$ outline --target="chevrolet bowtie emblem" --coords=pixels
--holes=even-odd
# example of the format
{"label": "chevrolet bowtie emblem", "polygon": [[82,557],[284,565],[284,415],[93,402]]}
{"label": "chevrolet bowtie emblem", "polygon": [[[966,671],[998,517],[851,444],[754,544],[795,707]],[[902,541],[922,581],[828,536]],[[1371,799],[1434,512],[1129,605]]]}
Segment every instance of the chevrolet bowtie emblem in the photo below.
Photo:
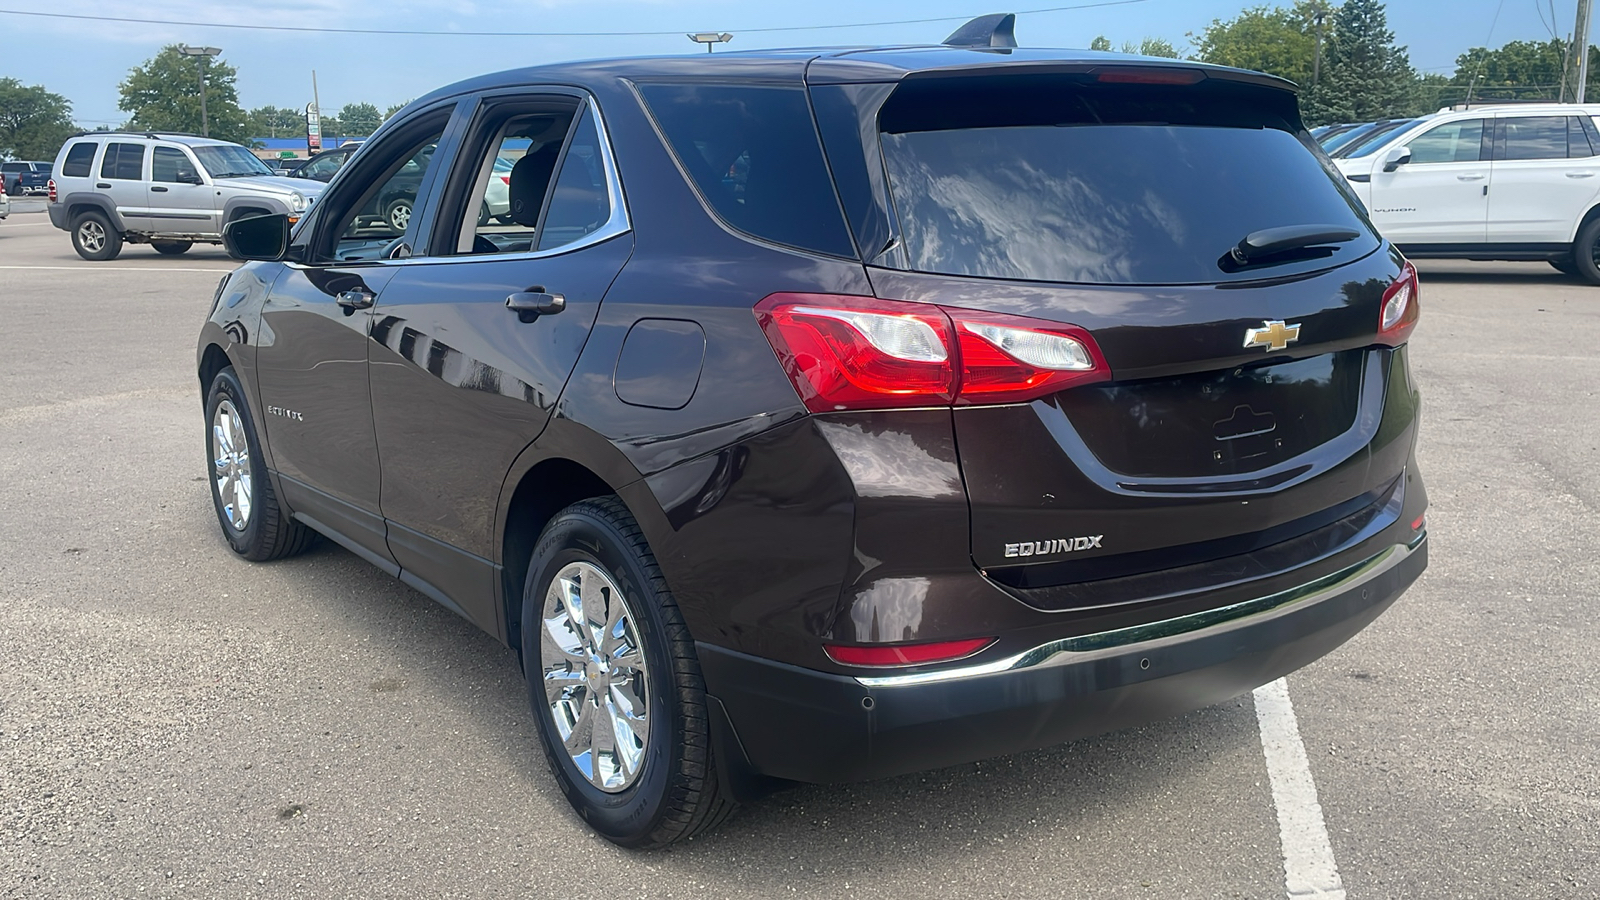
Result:
{"label": "chevrolet bowtie emblem", "polygon": [[1264,321],[1262,328],[1250,328],[1246,330],[1243,344],[1245,348],[1263,347],[1270,351],[1284,349],[1299,338],[1300,324],[1286,324],[1281,319]]}

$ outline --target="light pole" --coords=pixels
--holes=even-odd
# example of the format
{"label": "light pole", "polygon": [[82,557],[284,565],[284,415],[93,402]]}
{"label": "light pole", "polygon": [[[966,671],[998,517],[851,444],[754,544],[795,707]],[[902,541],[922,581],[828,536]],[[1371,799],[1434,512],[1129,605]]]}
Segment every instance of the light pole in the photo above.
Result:
{"label": "light pole", "polygon": [[686,35],[692,41],[705,44],[707,48],[708,53],[713,52],[714,44],[730,42],[733,36],[731,33],[696,33]]}
{"label": "light pole", "polygon": [[179,45],[179,54],[198,58],[202,124],[202,135],[209,137],[206,97],[206,72],[209,59],[218,55],[222,52],[220,48],[210,47],[197,47],[186,45]]}

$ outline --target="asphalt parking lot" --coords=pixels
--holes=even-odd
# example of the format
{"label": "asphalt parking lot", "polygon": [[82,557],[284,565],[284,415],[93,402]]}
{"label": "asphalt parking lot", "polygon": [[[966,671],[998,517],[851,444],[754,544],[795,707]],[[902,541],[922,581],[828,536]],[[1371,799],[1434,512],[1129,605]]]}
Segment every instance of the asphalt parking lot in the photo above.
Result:
{"label": "asphalt parking lot", "polygon": [[[193,342],[219,276],[234,265],[215,247],[168,259],[137,245],[111,263],[83,263],[34,201],[18,201],[0,228],[0,897],[934,897],[1281,898],[1287,895],[1280,818],[1251,695],[1170,722],[980,764],[862,785],[796,788],[748,808],[721,829],[665,853],[622,852],[589,833],[560,796],[539,753],[514,655],[449,612],[331,544],[289,561],[259,566],[235,559],[219,536],[207,489]],[[1286,681],[1344,897],[1574,898],[1600,896],[1600,621],[1600,292],[1538,264],[1421,263],[1424,317],[1411,349],[1426,400],[1420,457],[1430,492],[1431,569],[1394,607],[1354,641]]]}

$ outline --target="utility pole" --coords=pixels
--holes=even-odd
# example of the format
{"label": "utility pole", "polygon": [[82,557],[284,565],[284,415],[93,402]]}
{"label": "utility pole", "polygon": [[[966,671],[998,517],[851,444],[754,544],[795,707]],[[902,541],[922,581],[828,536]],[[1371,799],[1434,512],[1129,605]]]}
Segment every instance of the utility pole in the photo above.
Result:
{"label": "utility pole", "polygon": [[209,137],[207,109],[207,99],[206,72],[209,59],[222,53],[220,48],[208,47],[195,47],[181,44],[178,49],[181,55],[196,57],[199,64],[199,80],[203,136]]}
{"label": "utility pole", "polygon": [[1574,50],[1577,56],[1577,81],[1575,87],[1575,102],[1584,104],[1588,70],[1590,15],[1592,0],[1578,0],[1574,42]]}
{"label": "utility pole", "polygon": [[1314,22],[1316,26],[1316,34],[1313,73],[1313,85],[1317,85],[1320,75],[1320,69],[1324,36],[1324,24],[1326,13],[1320,7],[1314,15]]}

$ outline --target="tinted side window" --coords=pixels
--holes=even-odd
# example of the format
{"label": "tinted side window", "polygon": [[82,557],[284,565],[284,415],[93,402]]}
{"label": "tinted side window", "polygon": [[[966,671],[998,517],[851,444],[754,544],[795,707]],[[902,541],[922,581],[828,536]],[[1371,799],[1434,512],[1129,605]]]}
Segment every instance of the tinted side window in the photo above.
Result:
{"label": "tinted side window", "polygon": [[140,144],[112,143],[107,146],[100,173],[102,178],[129,180],[139,180],[142,176],[144,146]]}
{"label": "tinted side window", "polygon": [[1476,161],[1480,160],[1484,120],[1476,119],[1452,122],[1437,126],[1410,140],[1406,145],[1412,152],[1410,164]]}
{"label": "tinted side window", "polygon": [[181,150],[170,147],[155,147],[152,152],[152,180],[156,182],[177,183],[177,173],[181,170],[195,171],[195,166]]}
{"label": "tinted side window", "polygon": [[1574,116],[1567,118],[1568,126],[1568,158],[1585,158],[1595,155],[1595,151],[1582,123],[1582,117]]}
{"label": "tinted side window", "polygon": [[92,162],[98,145],[93,142],[78,142],[71,146],[63,163],[62,172],[63,177],[86,177],[90,175]]}
{"label": "tinted side window", "polygon": [[585,114],[578,123],[570,141],[550,198],[537,249],[541,250],[559,247],[572,243],[600,229],[610,217],[610,205],[599,137],[592,115]]}
{"label": "tinted side window", "polygon": [[716,213],[734,228],[773,242],[840,256],[855,255],[822,153],[804,90],[797,87],[645,84],[638,87],[671,149]]}
{"label": "tinted side window", "polygon": [[1567,117],[1544,116],[1540,117],[1516,117],[1501,119],[1496,159],[1508,160],[1562,159],[1568,157],[1567,134]]}

